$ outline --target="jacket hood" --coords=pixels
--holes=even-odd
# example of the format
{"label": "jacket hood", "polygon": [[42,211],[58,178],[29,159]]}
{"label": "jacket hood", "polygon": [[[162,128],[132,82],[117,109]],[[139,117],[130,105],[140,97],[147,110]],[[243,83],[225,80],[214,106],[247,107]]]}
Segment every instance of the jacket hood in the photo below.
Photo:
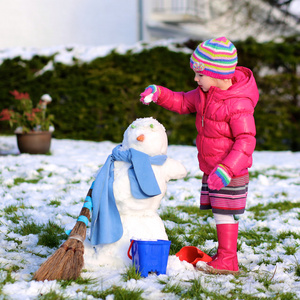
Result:
{"label": "jacket hood", "polygon": [[259,98],[259,94],[255,79],[251,70],[245,67],[236,67],[235,73],[232,79],[232,81],[233,85],[228,89],[224,91],[217,88],[216,89],[220,95],[219,94],[220,98],[224,100],[228,98],[249,98],[252,102],[254,107],[255,107],[257,103]]}

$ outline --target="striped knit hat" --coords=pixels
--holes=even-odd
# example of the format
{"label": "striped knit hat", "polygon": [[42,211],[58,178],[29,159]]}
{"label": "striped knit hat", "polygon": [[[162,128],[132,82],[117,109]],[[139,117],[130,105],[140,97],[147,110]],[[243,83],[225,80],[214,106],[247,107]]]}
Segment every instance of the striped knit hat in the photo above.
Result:
{"label": "striped knit hat", "polygon": [[193,53],[190,59],[190,65],[193,70],[198,73],[215,78],[224,79],[228,78],[232,78],[237,64],[237,51],[234,45],[228,39],[224,37],[219,37],[221,38],[212,39],[205,41],[199,45]]}

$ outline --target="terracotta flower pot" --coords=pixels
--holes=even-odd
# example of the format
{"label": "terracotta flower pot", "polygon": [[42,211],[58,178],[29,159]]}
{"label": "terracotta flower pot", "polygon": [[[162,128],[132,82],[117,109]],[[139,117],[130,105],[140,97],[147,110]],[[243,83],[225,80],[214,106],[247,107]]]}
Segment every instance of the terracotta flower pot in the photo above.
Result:
{"label": "terracotta flower pot", "polygon": [[35,131],[37,132],[21,133],[16,133],[17,141],[17,143],[20,153],[39,154],[45,154],[49,152],[51,143],[52,133],[48,131]]}

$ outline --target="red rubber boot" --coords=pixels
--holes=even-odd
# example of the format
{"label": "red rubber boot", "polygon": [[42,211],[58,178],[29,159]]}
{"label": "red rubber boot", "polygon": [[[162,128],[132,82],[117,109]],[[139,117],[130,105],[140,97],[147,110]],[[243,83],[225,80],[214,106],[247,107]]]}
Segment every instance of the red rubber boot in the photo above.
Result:
{"label": "red rubber boot", "polygon": [[217,229],[217,233],[219,245],[218,246],[217,255],[213,261],[207,263],[208,267],[204,270],[209,273],[222,274],[238,274],[239,272],[238,262],[237,255],[237,249],[238,227],[238,223],[233,224],[220,224],[216,225]]}

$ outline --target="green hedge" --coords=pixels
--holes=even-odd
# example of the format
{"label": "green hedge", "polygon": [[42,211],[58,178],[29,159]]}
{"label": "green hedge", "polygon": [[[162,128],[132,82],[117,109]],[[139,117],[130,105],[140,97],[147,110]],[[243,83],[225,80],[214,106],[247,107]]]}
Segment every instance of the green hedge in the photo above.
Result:
{"label": "green hedge", "polygon": [[[133,53],[129,51],[123,55],[113,52],[104,57],[100,57],[89,63],[82,63],[78,62],[71,66],[54,62],[54,70],[46,72],[42,75],[36,77],[35,73],[43,68],[55,56],[49,57],[35,56],[29,62],[18,57],[6,60],[0,65],[0,110],[10,106],[11,98],[9,91],[16,89],[22,92],[28,92],[34,101],[38,101],[40,96],[45,93],[51,94],[53,101],[48,108],[51,113],[55,115],[55,128],[54,137],[59,138],[77,139],[101,141],[106,140],[121,142],[124,131],[131,122],[137,118],[152,116],[160,121],[167,129],[170,144],[193,144],[196,136],[194,115],[178,115],[153,104],[144,107],[139,101],[139,95],[147,85],[154,83],[165,86],[176,91],[187,91],[195,88],[197,84],[193,80],[193,72],[189,67],[189,54],[178,52],[173,52],[164,47],[148,48],[139,53]],[[251,68],[256,77],[260,92],[260,99],[255,114],[257,129],[257,149],[272,150],[300,150],[299,123],[300,112],[299,101],[299,75],[296,71],[300,64],[300,42],[298,37],[289,37],[282,43],[258,43],[251,38],[243,42],[235,42],[239,53],[239,64]],[[194,49],[200,41],[187,41],[184,46]],[[1,122],[0,134],[8,133],[12,131]],[[262,71],[267,68],[272,75],[262,76]]]}

